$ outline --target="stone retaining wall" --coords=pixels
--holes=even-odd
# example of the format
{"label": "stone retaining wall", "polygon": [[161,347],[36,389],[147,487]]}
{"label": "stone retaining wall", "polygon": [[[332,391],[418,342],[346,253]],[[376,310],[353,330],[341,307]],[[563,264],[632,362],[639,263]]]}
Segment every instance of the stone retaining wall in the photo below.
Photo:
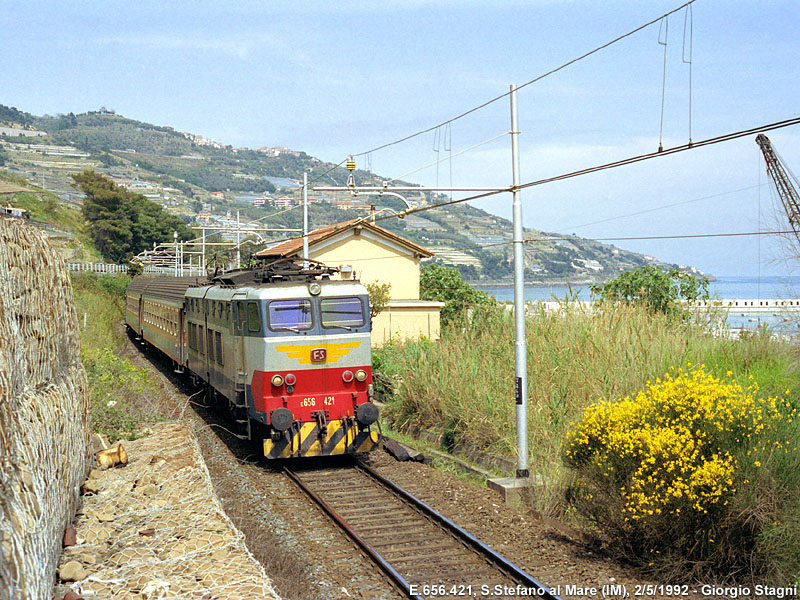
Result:
{"label": "stone retaining wall", "polygon": [[67,271],[40,231],[20,220],[0,218],[0,600],[50,598],[55,570],[61,551],[63,531],[73,516],[79,496],[79,488],[89,468],[89,406],[85,374],[80,362],[79,330]]}

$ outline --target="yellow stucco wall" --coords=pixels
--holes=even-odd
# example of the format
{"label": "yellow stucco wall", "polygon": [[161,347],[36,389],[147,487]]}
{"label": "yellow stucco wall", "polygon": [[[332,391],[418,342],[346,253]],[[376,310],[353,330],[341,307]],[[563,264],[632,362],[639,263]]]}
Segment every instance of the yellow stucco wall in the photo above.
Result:
{"label": "yellow stucco wall", "polygon": [[[351,266],[356,278],[365,283],[391,283],[390,299],[419,299],[420,259],[412,256],[406,249],[401,250],[372,239],[365,234],[355,235],[353,230],[349,230],[344,239],[312,246],[309,253],[311,258],[335,267]],[[353,277],[344,277],[342,272],[333,277],[352,279]]]}
{"label": "yellow stucco wall", "polygon": [[372,322],[371,342],[373,346],[381,346],[391,338],[396,337],[403,339],[415,339],[421,337],[427,337],[433,340],[439,339],[440,333],[440,309],[443,304],[438,302],[414,301],[399,302],[395,301],[389,303],[386,309],[376,316]]}

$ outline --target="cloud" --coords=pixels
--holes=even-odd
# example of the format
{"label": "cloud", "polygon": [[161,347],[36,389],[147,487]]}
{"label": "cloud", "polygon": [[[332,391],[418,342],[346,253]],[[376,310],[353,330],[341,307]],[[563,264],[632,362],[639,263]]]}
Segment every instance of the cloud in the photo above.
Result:
{"label": "cloud", "polygon": [[205,52],[234,57],[244,61],[250,59],[255,53],[264,52],[279,56],[283,60],[295,63],[306,64],[311,63],[310,58],[293,46],[290,53],[281,36],[264,33],[253,35],[237,35],[229,38],[219,37],[202,32],[177,34],[171,33],[150,32],[148,33],[134,33],[118,36],[104,37],[97,40],[98,44],[136,47],[164,51],[168,50]]}

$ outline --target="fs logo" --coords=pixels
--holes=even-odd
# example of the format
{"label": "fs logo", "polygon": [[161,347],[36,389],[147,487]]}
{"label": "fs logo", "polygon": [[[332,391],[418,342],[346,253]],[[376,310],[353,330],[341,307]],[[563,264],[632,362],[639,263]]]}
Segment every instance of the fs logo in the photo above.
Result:
{"label": "fs logo", "polygon": [[310,357],[312,362],[324,362],[327,357],[327,352],[325,348],[315,348],[310,351]]}

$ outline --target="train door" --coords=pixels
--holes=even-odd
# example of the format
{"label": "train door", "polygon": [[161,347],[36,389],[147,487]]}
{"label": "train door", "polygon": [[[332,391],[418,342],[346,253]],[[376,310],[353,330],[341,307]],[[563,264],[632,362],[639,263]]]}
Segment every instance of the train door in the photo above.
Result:
{"label": "train door", "polygon": [[144,303],[143,294],[140,293],[138,301],[138,315],[137,332],[137,337],[141,338],[143,336],[144,316]]}
{"label": "train door", "polygon": [[232,300],[233,308],[233,346],[235,378],[235,389],[237,396],[240,394],[244,395],[248,371],[247,369],[245,347],[244,348],[248,319],[247,321],[246,302],[247,292],[242,291],[238,291],[233,294]]}

